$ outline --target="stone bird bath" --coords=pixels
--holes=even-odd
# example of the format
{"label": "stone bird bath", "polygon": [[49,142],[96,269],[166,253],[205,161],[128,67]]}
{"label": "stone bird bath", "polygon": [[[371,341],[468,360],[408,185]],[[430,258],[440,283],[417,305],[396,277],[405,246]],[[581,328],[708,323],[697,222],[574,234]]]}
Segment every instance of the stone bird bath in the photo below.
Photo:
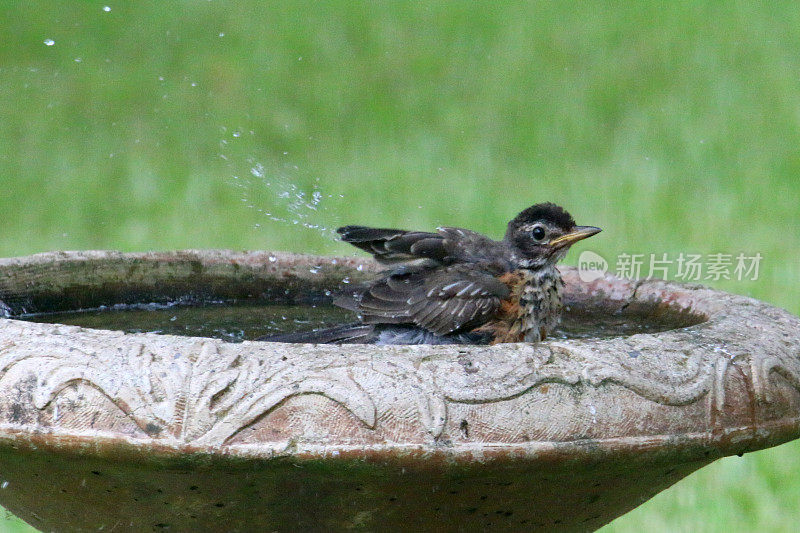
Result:
{"label": "stone bird bath", "polygon": [[774,446],[800,436],[800,320],[786,312],[751,299],[694,286],[656,281],[629,282],[608,276],[584,285],[572,269],[564,268],[570,314],[592,309],[607,316],[635,317],[642,323],[672,324],[669,330],[605,338],[555,339],[536,345],[383,347],[291,345],[93,329],[20,320],[26,313],[69,310],[116,304],[181,301],[244,301],[321,302],[343,279],[356,281],[374,266],[365,261],[282,254],[186,251],[170,253],[125,254],[110,252],[51,253],[0,261],[0,374],[0,504],[42,531],[175,531],[484,531],[593,530],[626,512],[693,471],[721,457]]}

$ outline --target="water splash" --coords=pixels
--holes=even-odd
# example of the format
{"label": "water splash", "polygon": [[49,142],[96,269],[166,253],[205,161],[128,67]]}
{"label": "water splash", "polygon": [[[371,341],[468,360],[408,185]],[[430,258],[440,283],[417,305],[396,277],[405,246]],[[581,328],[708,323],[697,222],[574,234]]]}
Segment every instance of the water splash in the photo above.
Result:
{"label": "water splash", "polygon": [[[338,239],[335,229],[338,224],[331,227],[326,224],[328,209],[332,212],[339,212],[341,206],[333,205],[344,200],[343,194],[329,194],[324,190],[318,177],[312,180],[310,186],[302,184],[309,182],[308,177],[292,160],[288,151],[283,151],[283,161],[267,164],[246,155],[247,145],[256,135],[254,131],[240,125],[220,126],[219,157],[228,169],[229,175],[227,182],[240,190],[242,203],[245,207],[255,210],[268,221],[289,227],[300,227],[311,230],[328,239]],[[256,223],[255,228],[267,228],[270,224]]]}
{"label": "water splash", "polygon": [[[310,190],[304,189],[294,181],[293,176],[300,169],[295,165],[290,165],[278,172],[268,172],[264,165],[252,159],[248,159],[248,172],[232,175],[231,184],[239,188],[243,192],[241,200],[245,206],[258,212],[271,221],[285,225],[298,226],[315,231],[327,238],[334,238],[336,234],[334,229],[325,225],[319,221],[322,213],[327,210],[326,200],[333,199],[334,195],[327,195],[322,191],[319,178],[315,179]],[[258,194],[269,191],[274,208],[261,207],[252,197]],[[243,133],[237,129],[229,135],[234,139],[242,138]],[[225,154],[218,154],[223,160],[231,161]],[[228,141],[223,139],[220,144],[222,148],[226,147]],[[261,228],[262,224],[255,224],[255,228]],[[343,198],[342,194],[337,198]]]}

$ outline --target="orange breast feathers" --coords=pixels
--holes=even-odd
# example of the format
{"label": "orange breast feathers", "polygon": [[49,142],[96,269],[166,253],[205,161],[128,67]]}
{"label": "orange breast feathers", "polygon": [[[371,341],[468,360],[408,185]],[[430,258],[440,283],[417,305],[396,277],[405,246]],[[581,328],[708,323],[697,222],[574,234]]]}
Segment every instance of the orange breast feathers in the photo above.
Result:
{"label": "orange breast feathers", "polygon": [[507,285],[511,291],[508,298],[501,301],[501,305],[493,320],[480,327],[475,331],[489,331],[493,336],[492,344],[512,342],[523,342],[525,335],[523,317],[525,313],[520,304],[521,296],[530,276],[526,271],[517,270],[503,274],[498,279]]}

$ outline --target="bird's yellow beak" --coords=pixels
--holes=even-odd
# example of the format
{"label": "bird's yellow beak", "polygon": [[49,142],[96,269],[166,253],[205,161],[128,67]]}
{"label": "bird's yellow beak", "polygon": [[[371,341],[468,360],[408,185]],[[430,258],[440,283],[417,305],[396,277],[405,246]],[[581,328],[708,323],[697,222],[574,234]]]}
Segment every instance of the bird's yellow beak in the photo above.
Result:
{"label": "bird's yellow beak", "polygon": [[569,246],[578,241],[592,236],[602,231],[601,228],[590,226],[576,226],[572,231],[553,240],[549,244],[554,247],[562,247]]}

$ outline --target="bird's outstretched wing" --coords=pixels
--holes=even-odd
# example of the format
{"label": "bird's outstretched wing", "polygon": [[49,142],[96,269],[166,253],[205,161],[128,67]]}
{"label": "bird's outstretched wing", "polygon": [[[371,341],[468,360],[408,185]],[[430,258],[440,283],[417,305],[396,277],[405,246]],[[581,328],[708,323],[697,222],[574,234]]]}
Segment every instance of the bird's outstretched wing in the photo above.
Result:
{"label": "bird's outstretched wing", "polygon": [[450,266],[396,272],[376,281],[356,298],[356,307],[365,323],[413,324],[440,335],[471,329],[484,324],[501,307],[501,300],[508,297],[509,288],[490,272],[471,265],[458,264]]}
{"label": "bird's outstretched wing", "polygon": [[446,227],[438,228],[436,233],[383,228],[374,228],[350,225],[342,227],[337,230],[342,240],[370,253],[381,263],[407,263],[424,261],[430,264],[449,265],[462,262],[487,262],[491,257],[491,261],[505,262],[507,252],[499,243],[479,233],[460,228]]}
{"label": "bird's outstretched wing", "polygon": [[441,336],[482,326],[500,309],[502,300],[509,296],[509,287],[497,278],[509,270],[510,261],[508,249],[500,243],[478,233],[465,229],[448,227],[438,228],[436,233],[358,226],[346,226],[338,229],[342,240],[370,253],[380,262],[386,264],[401,264],[397,268],[347,297],[338,298],[336,304],[358,312],[363,322],[369,324],[412,324]]}

